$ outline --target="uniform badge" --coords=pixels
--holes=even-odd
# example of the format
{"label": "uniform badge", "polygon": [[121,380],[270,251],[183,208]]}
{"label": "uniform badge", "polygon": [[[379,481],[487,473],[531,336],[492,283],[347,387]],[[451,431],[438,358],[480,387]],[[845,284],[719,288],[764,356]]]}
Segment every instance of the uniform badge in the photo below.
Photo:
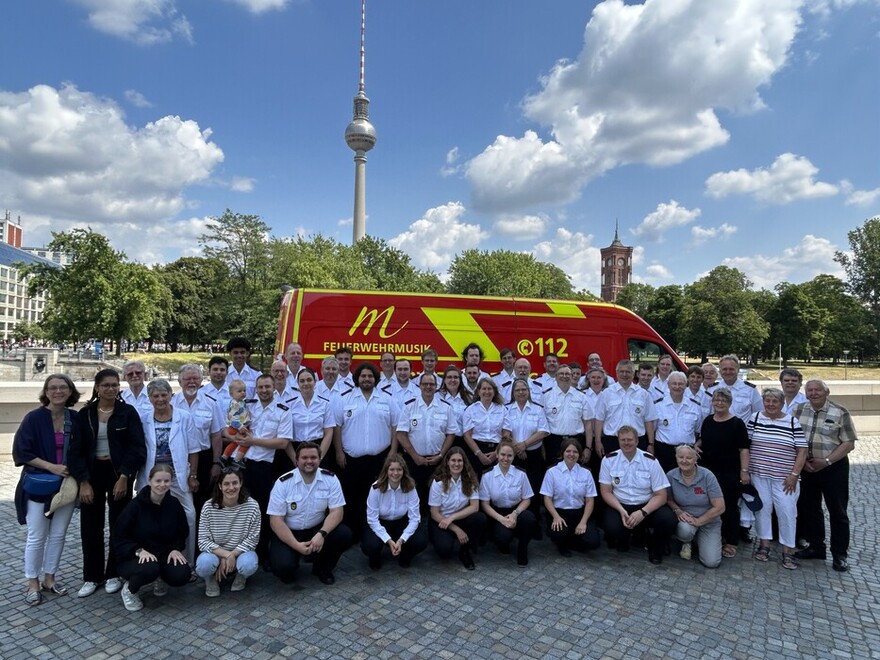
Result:
{"label": "uniform badge", "polygon": [[347,410],[346,413],[347,418],[352,416],[352,410]]}
{"label": "uniform badge", "polygon": [[414,427],[418,426],[418,420],[416,419],[412,419],[411,423],[412,427]]}
{"label": "uniform badge", "polygon": [[556,407],[553,407],[551,411],[551,413],[555,415],[558,411]]}
{"label": "uniform badge", "polygon": [[635,413],[637,414],[641,414],[642,410],[641,407],[636,407],[634,410]]}
{"label": "uniform badge", "polygon": [[663,425],[666,426],[670,425],[669,424],[669,420],[668,419],[664,419],[663,421]]}
{"label": "uniform badge", "polygon": [[620,483],[620,477],[614,477],[614,481],[613,479],[615,485],[619,485]]}
{"label": "uniform badge", "polygon": [[291,501],[290,506],[291,511],[295,511],[297,508],[297,504],[296,502],[292,502]]}

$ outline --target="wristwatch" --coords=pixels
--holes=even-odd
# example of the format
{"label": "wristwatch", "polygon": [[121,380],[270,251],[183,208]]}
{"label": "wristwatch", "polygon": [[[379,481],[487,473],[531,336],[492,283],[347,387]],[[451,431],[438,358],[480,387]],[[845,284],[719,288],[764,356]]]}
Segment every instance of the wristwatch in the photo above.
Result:
{"label": "wristwatch", "polygon": [[320,528],[317,532],[321,534],[323,538],[326,538],[328,534],[325,530],[321,529]]}
{"label": "wristwatch", "polygon": [[824,460],[825,460],[827,466],[831,466],[832,464],[832,463],[829,458],[826,457]]}

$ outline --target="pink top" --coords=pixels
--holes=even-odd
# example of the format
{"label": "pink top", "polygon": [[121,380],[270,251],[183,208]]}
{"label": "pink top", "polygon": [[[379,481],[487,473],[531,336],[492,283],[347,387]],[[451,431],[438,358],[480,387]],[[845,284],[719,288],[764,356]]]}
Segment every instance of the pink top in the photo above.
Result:
{"label": "pink top", "polygon": [[64,432],[56,432],[55,435],[56,459],[56,464],[63,464],[64,440]]}

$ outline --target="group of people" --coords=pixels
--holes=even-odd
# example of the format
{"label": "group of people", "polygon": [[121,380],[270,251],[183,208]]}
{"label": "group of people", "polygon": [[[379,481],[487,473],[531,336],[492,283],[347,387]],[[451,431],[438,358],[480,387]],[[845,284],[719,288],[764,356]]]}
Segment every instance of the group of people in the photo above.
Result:
{"label": "group of people", "polygon": [[[423,372],[413,377],[410,361],[383,354],[379,367],[364,361],[351,372],[352,352],[346,348],[323,360],[320,376],[302,364],[303,350],[294,342],[265,375],[247,364],[251,345],[237,337],[226,346],[231,359],[211,357],[206,384],[198,364],[180,367],[178,394],[164,378],[144,383],[145,366],[136,360],[123,365],[124,390],[116,369],[99,371],[88,403],[75,413],[80,394],[67,376],[55,373],[45,380],[38,408],[24,418],[13,445],[14,460],[24,468],[15,494],[19,521],[28,526],[25,551],[26,603],[38,606],[46,592],[68,592],[56,576],[75,499],[80,503],[83,577],[77,596],[120,592],[126,609],[140,610],[142,589],[149,584],[156,596],[202,577],[207,597],[218,596],[223,583],[238,592],[261,566],[288,583],[305,561],[323,584],[332,584],[339,556],[357,542],[374,571],[389,557],[405,567],[430,544],[441,559],[457,557],[465,568],[474,569],[474,550],[488,541],[526,567],[529,544],[546,533],[562,556],[598,549],[602,538],[620,553],[643,546],[651,563],[661,563],[675,545],[685,560],[694,556],[710,568],[735,555],[752,511],[757,539],[753,558],[767,562],[773,537],[779,539],[781,566],[793,570],[801,559],[826,558],[823,497],[831,519],[831,553],[834,570],[848,570],[848,457],[856,438],[849,412],[828,400],[828,386],[810,379],[801,395],[802,375],[789,368],[780,373],[781,388],[758,389],[741,379],[736,356],[677,373],[668,355],[637,385],[635,364],[621,359],[611,379],[594,353],[581,379],[577,367],[546,355],[545,373],[532,378],[529,361],[502,350],[503,371],[492,376],[481,370],[481,347],[471,343],[463,352],[464,369],[451,365],[436,373],[437,354],[430,349],[421,356]],[[105,553],[104,523],[109,522],[109,552]],[[72,483],[75,496],[59,499]]]}

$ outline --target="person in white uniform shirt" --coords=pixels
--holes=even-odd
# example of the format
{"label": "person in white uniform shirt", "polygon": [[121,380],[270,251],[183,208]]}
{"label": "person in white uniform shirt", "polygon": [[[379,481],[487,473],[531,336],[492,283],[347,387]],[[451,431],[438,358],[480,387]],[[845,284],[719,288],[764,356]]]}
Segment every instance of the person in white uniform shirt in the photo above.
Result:
{"label": "person in white uniform shirt", "polygon": [[[512,441],[515,454],[515,465],[526,472],[532,492],[539,490],[544,477],[545,467],[543,444],[549,433],[549,428],[543,407],[530,401],[530,388],[527,381],[517,377],[512,387],[514,401],[506,406],[503,427],[503,437]],[[540,530],[538,526],[540,519],[540,498],[531,498],[531,512],[536,521],[535,530],[536,538],[540,538]]]}
{"label": "person in white uniform shirt", "polygon": [[467,570],[474,570],[475,566],[471,552],[479,546],[484,536],[486,524],[485,516],[479,509],[479,481],[461,449],[452,446],[436,470],[429,494],[430,517],[428,525],[429,538],[438,556],[447,560],[457,553],[460,561]]}
{"label": "person in white uniform shirt", "polygon": [[[421,358],[423,371],[420,375],[428,374],[432,375],[435,379],[436,384],[438,388],[442,385],[442,379],[441,375],[436,373],[436,366],[438,358],[438,355],[436,351],[432,349],[427,349],[422,354]],[[419,379],[415,377],[416,384],[418,384]]]}
{"label": "person in white uniform shirt", "polygon": [[249,400],[256,396],[256,380],[262,373],[252,367],[247,363],[251,353],[251,344],[245,337],[235,337],[229,340],[226,347],[231,359],[231,363],[228,368],[227,373],[227,386],[233,380],[242,380],[246,386],[246,396]]}
{"label": "person in white uniform shirt", "polygon": [[[273,378],[274,398],[276,402],[284,403],[287,405],[298,392],[298,387],[294,379],[293,386],[288,378],[289,374],[288,365],[282,360],[277,360],[270,366],[270,374]],[[284,473],[290,471],[288,468]]]}
{"label": "person in white uniform shirt", "polygon": [[380,365],[381,375],[377,386],[381,388],[391,384],[391,382],[396,378],[395,369],[396,358],[393,352],[383,352],[380,358]]}
{"label": "person in white uniform shirt", "polygon": [[[518,358],[514,364],[514,369],[515,377],[526,380],[529,385],[531,401],[536,404],[543,405],[543,388],[539,379],[530,377],[531,363],[525,358]],[[508,402],[512,401],[512,397],[504,400]]]}
{"label": "person in white uniform shirt", "polygon": [[454,426],[454,445],[466,450],[467,446],[464,441],[462,427],[465,409],[473,402],[470,394],[462,385],[462,372],[454,365],[448,365],[443,374],[443,383],[437,395],[452,406]]}
{"label": "person in white uniform shirt", "polygon": [[723,385],[729,389],[733,398],[733,403],[730,411],[745,422],[763,410],[763,400],[755,385],[739,378],[740,361],[736,355],[729,354],[719,359],[719,371],[722,379],[706,390],[711,394],[714,392],[714,388]]}
{"label": "person in white uniform shirt", "polygon": [[436,380],[432,374],[422,374],[419,378],[420,395],[406,401],[398,422],[396,433],[399,445],[406,452],[408,472],[416,485],[419,500],[427,512],[427,498],[432,476],[443,456],[452,445],[457,427],[452,404],[436,394]]}
{"label": "person in white uniform shirt", "polygon": [[556,382],[556,376],[559,365],[559,360],[556,353],[551,352],[544,355],[544,363],[545,373],[536,379],[541,385],[544,391],[554,386]]}
{"label": "person in white uniform shirt", "polygon": [[656,371],[656,375],[652,380],[649,390],[655,400],[666,395],[668,391],[668,385],[667,381],[669,376],[673,370],[673,362],[671,356],[667,355],[661,355],[658,361]]}
{"label": "person in white uniform shirt", "polygon": [[462,357],[465,367],[472,366],[476,366],[479,370],[476,380],[476,382],[484,378],[492,378],[489,374],[483,371],[480,366],[485,356],[483,351],[478,344],[472,342],[466,346],[462,353]]}
{"label": "person in white uniform shirt", "polygon": [[514,443],[504,439],[498,446],[498,464],[481,479],[479,495],[482,511],[488,519],[488,533],[502,554],[508,554],[513,540],[517,541],[516,559],[519,566],[528,566],[528,546],[535,532],[537,522],[534,515],[529,509],[534,493],[525,472],[511,465],[515,456]]}
{"label": "person in white uniform shirt", "polygon": [[477,387],[481,378],[481,373],[479,366],[475,365],[467,365],[462,372],[463,377],[461,383],[463,388],[469,393],[471,397],[475,399],[477,398],[476,393]]}
{"label": "person in white uniform shirt", "polygon": [[799,405],[804,404],[808,402],[806,395],[800,390],[803,382],[803,376],[799,370],[792,368],[785,368],[780,371],[779,378],[781,388],[784,394],[784,404],[782,410],[787,414],[794,415]]}
{"label": "person in white uniform shirt", "polygon": [[388,455],[376,482],[372,486],[367,498],[367,528],[364,532],[361,543],[361,550],[367,556],[370,569],[379,570],[383,549],[387,547],[392,557],[397,559],[401,568],[410,566],[412,559],[427,547],[427,528],[420,525],[420,502],[415,483],[408,472],[406,463],[400,454]]}
{"label": "person in white uniform shirt", "polygon": [[471,463],[475,473],[480,472],[494,465],[496,461],[495,449],[502,438],[505,410],[496,384],[489,378],[482,378],[477,387],[478,399],[465,410],[462,426],[464,440],[471,453]]}
{"label": "person in white uniform shirt", "polygon": [[121,390],[121,395],[122,400],[135,408],[141,416],[152,412],[152,407],[145,384],[145,377],[146,369],[144,363],[140,361],[135,360],[127,361],[123,366],[123,377],[130,387]]}
{"label": "person in white uniform shirt", "polygon": [[324,585],[335,583],[334,570],[343,552],[351,545],[352,533],[343,522],[345,501],[339,481],[333,473],[319,468],[320,457],[317,445],[306,442],[298,446],[296,454],[296,469],[282,476],[273,486],[267,511],[272,533],[270,551],[272,572],[284,583],[293,583],[302,557],[312,557],[313,572]]}
{"label": "person in white uniform shirt", "polygon": [[686,373],[687,383],[687,389],[684,396],[689,399],[701,408],[701,413],[704,418],[714,413],[711,403],[711,397],[702,386],[704,381],[704,375],[701,367],[697,366],[691,366]]}
{"label": "person in white uniform shirt", "polygon": [[682,445],[693,445],[698,439],[703,417],[701,408],[685,396],[688,381],[682,372],[674,372],[667,377],[668,394],[654,402],[657,421],[655,440],[655,455],[665,473],[677,467],[675,452],[676,447]]}
{"label": "person in white uniform shirt", "polygon": [[284,360],[287,371],[286,375],[287,385],[291,391],[297,388],[296,382],[296,378],[302,367],[302,360],[304,356],[302,347],[299,343],[293,342],[287,346],[285,351]]}
{"label": "person in white uniform shirt", "polygon": [[633,384],[634,370],[631,360],[621,360],[617,366],[617,382],[605,389],[598,398],[595,409],[594,436],[602,441],[594,446],[602,456],[619,448],[617,437],[618,430],[625,425],[635,428],[639,435],[639,447],[644,450],[653,451],[656,414],[652,400],[647,390]]}
{"label": "person in white uniform shirt", "polygon": [[339,377],[339,367],[338,360],[334,357],[327,357],[322,360],[321,367],[321,380],[315,385],[315,392],[324,397],[330,399],[332,395],[340,395],[348,388]]}
{"label": "person in white uniform shirt", "polygon": [[420,392],[419,387],[412,379],[412,370],[410,361],[406,359],[398,359],[395,364],[395,379],[391,382],[390,392],[398,409],[402,409],[406,402],[419,396]]}
{"label": "person in white uniform shirt", "polygon": [[304,442],[312,442],[319,446],[322,460],[330,454],[335,423],[334,409],[330,396],[318,393],[318,387],[321,383],[315,384],[316,374],[310,367],[304,367],[300,370],[297,380],[299,392],[290,402],[291,414],[293,421],[293,439],[291,445],[294,452],[298,446]]}
{"label": "person in white uniform shirt", "polygon": [[619,450],[606,454],[601,464],[599,481],[602,498],[607,506],[603,513],[603,527],[609,548],[616,547],[619,552],[627,552],[630,548],[632,532],[641,526],[641,530],[652,529],[647,555],[651,564],[660,564],[667,545],[676,529],[677,521],[671,509],[667,505],[667,490],[670,484],[658,461],[650,454],[638,449],[638,433],[635,428],[625,425],[618,430]]}
{"label": "person in white uniform shirt", "polygon": [[563,460],[548,470],[544,478],[540,492],[544,499],[544,505],[549,515],[547,528],[548,534],[562,556],[570,557],[573,549],[582,552],[598,548],[600,541],[597,525],[590,519],[594,509],[594,501],[597,494],[595,483],[590,472],[578,463],[583,449],[577,440],[570,438],[563,441],[561,449]]}
{"label": "person in white uniform shirt", "polygon": [[587,373],[584,374],[578,382],[578,389],[585,390],[588,386],[587,378],[591,370],[596,369],[601,369],[605,375],[606,379],[603,385],[603,389],[613,383],[615,379],[608,375],[602,364],[601,356],[597,353],[590,353],[587,358]]}
{"label": "person in white uniform shirt", "polygon": [[568,365],[562,365],[556,369],[556,382],[543,394],[543,408],[549,427],[549,434],[544,442],[547,468],[561,460],[561,446],[564,439],[573,438],[579,441],[584,450],[583,463],[588,460],[593,451],[593,423],[594,413],[586,395],[573,387],[572,371]]}
{"label": "person in white uniform shirt", "polygon": [[515,368],[516,357],[514,352],[509,348],[505,348],[500,351],[500,358],[502,365],[502,369],[499,373],[492,376],[498,387],[504,401],[508,402],[512,400],[511,395],[511,389],[513,381],[516,377]]}
{"label": "person in white uniform shirt", "polygon": [[202,386],[202,391],[214,398],[217,402],[222,414],[228,410],[230,402],[230,397],[226,381],[229,362],[224,356],[215,356],[211,357],[208,363],[208,382]]}
{"label": "person in white uniform shirt", "polygon": [[[341,347],[335,351],[334,356],[337,360],[339,367],[339,377],[346,389],[352,389],[356,387],[357,383],[357,379],[350,371],[353,355],[352,350],[348,347]],[[378,377],[377,382],[378,385]]]}

